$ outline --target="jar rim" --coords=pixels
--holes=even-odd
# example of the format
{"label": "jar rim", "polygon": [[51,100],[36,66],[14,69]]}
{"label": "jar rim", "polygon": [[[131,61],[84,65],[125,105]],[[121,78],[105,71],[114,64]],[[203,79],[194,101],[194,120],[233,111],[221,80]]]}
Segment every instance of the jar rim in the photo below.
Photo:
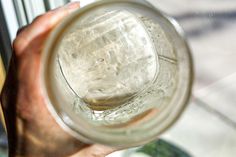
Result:
{"label": "jar rim", "polygon": [[[71,15],[67,18],[60,24],[55,29],[48,38],[42,54],[41,75],[41,82],[48,109],[51,113],[60,126],[71,135],[78,139],[88,143],[100,143],[106,145],[120,147],[124,148],[125,147],[137,146],[148,142],[156,138],[163,132],[176,122],[187,105],[190,98],[193,81],[193,63],[191,55],[190,50],[186,41],[183,30],[177,22],[172,18],[159,11],[158,9],[148,3],[144,1],[124,0],[111,0],[109,1],[100,1],[96,2],[78,10]],[[48,73],[49,75],[48,66],[50,63],[49,58],[52,57],[52,53],[47,53],[52,51],[56,46],[55,45],[60,38],[63,33],[70,24],[77,18],[82,14],[98,6],[110,3],[114,3],[118,2],[125,2],[133,3],[154,9],[157,14],[168,22],[169,26],[173,27],[176,33],[177,38],[178,38],[182,45],[181,50],[183,50],[184,59],[185,63],[180,65],[179,71],[181,79],[178,80],[177,87],[178,92],[175,93],[171,100],[165,114],[163,111],[162,116],[166,120],[154,128],[152,135],[146,136],[142,136],[142,138],[130,138],[123,136],[123,138],[119,135],[109,134],[97,129],[93,126],[85,122],[81,121],[79,128],[69,120],[69,123],[65,113],[58,108],[56,108],[50,95],[52,95],[48,86],[50,83],[48,80]],[[128,138],[129,140],[124,143],[124,139]]]}

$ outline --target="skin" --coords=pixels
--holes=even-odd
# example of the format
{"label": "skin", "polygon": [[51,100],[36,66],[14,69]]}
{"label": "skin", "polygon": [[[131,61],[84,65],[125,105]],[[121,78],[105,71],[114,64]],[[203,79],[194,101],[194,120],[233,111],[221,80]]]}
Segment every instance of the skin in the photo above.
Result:
{"label": "skin", "polygon": [[6,123],[9,143],[9,156],[12,157],[77,157],[103,157],[114,151],[115,149],[96,144],[91,145],[83,143],[74,138],[63,130],[56,122],[47,109],[40,84],[40,79],[41,53],[44,46],[44,43],[52,29],[64,18],[70,14],[70,13],[79,8],[79,3],[71,3],[69,5],[56,9],[38,17],[29,25],[19,32],[13,44],[13,49],[14,51],[6,81],[1,96],[1,101]]}

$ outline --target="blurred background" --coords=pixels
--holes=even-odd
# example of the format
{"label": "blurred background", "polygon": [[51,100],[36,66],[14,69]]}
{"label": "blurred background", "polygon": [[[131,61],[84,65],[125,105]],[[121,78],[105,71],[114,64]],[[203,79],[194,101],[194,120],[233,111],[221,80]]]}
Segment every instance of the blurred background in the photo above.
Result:
{"label": "blurred background", "polygon": [[[149,144],[143,147],[136,148],[126,151],[116,152],[108,157],[190,157],[235,157],[236,155],[236,0],[149,0],[151,3],[164,12],[173,17],[180,23],[184,30],[193,55],[195,70],[195,81],[192,95],[192,99],[183,115],[177,123],[168,131],[161,135],[160,140]],[[0,51],[1,55],[0,64],[0,88],[5,78],[5,72],[8,67],[12,51],[11,48],[11,41],[15,38],[18,28],[28,24],[37,16],[49,10],[64,5],[72,0],[0,0]],[[7,139],[2,125],[0,128],[0,157],[7,157]],[[90,3],[95,0],[82,0],[81,5],[83,6]]]}

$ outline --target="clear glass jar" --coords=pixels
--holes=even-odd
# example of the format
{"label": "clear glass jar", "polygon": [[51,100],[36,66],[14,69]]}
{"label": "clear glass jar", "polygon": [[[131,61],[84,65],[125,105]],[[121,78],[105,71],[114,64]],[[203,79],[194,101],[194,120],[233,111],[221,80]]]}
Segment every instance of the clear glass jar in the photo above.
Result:
{"label": "clear glass jar", "polygon": [[85,142],[92,143],[98,143],[111,146],[122,147],[129,147],[141,145],[155,139],[164,131],[174,123],[181,114],[187,104],[191,91],[193,73],[192,62],[189,48],[184,38],[183,31],[173,18],[168,17],[146,1],[128,0],[104,0],[92,4],[80,9],[71,15],[60,24],[52,33],[47,40],[45,48],[43,52],[42,81],[45,96],[47,99],[48,107],[55,119],[68,133]]}

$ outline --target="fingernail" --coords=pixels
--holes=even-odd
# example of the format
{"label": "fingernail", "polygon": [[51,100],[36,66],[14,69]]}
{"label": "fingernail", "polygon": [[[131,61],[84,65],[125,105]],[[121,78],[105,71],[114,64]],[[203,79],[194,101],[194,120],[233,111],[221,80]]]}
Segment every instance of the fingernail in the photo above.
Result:
{"label": "fingernail", "polygon": [[66,8],[71,9],[75,9],[79,8],[80,4],[80,2],[71,2],[72,3],[68,3],[66,6]]}

